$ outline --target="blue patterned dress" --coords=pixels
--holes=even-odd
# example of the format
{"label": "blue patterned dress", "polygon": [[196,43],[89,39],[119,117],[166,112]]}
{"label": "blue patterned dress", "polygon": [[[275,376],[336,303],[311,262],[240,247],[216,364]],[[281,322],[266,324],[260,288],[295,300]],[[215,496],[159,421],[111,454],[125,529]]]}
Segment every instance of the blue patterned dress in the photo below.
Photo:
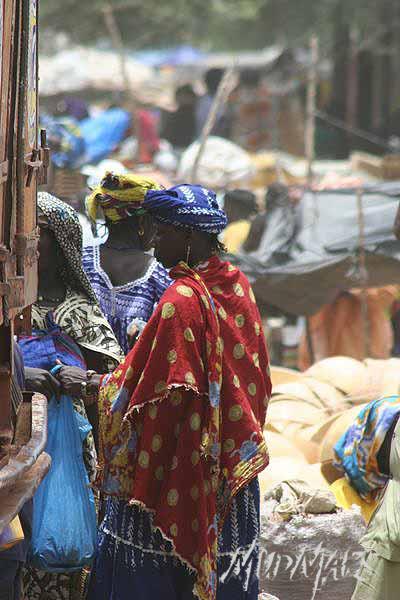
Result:
{"label": "blue patterned dress", "polygon": [[[97,558],[93,571],[88,600],[196,600],[192,592],[193,584],[193,576],[179,562],[172,552],[172,547],[169,541],[165,540],[159,531],[151,527],[151,515],[136,505],[131,506],[122,500],[114,498],[108,498],[106,506],[106,515],[99,529]],[[259,559],[260,505],[260,496],[258,479],[254,478],[234,499],[224,524],[219,542],[217,600],[257,600],[259,591],[258,570]]]}
{"label": "blue patterned dress", "polygon": [[150,318],[157,303],[171,282],[167,272],[163,266],[154,259],[150,264],[144,276],[132,282],[119,286],[113,286],[108,275],[101,267],[100,252],[100,246],[87,246],[83,252],[83,266],[98,300],[101,309],[111,326],[125,354],[129,352],[127,328],[134,319],[139,326],[144,325]]}

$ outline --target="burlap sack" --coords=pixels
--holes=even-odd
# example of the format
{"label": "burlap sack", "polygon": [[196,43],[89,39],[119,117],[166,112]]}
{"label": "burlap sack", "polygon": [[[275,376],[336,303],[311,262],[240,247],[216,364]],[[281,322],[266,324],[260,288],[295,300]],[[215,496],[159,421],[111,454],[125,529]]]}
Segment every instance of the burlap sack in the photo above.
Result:
{"label": "burlap sack", "polygon": [[350,600],[355,586],[355,576],[360,568],[363,551],[359,541],[365,531],[365,524],[360,514],[355,509],[332,514],[318,515],[297,515],[287,522],[273,521],[269,513],[263,513],[262,518],[260,545],[260,591],[276,596],[282,600]]}

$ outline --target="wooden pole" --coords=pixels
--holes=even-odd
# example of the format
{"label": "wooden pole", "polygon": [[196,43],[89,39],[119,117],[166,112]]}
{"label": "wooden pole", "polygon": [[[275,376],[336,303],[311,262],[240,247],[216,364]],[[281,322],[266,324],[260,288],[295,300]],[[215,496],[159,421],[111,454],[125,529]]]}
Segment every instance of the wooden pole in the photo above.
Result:
{"label": "wooden pole", "polygon": [[219,85],[201,134],[198,152],[193,165],[191,176],[191,182],[194,183],[196,182],[198,168],[207,142],[218,116],[219,111],[225,104],[233,88],[235,67],[234,64],[225,71]]}
{"label": "wooden pole", "polygon": [[[359,32],[357,28],[353,28],[350,33],[350,55],[348,64],[347,79],[346,115],[346,123],[349,128],[354,128],[358,126],[357,114],[359,79],[358,73],[359,67],[358,53],[359,39]],[[349,134],[349,148],[352,144],[351,134]]]}
{"label": "wooden pole", "polygon": [[[312,191],[313,173],[313,164],[315,157],[315,120],[317,88],[318,45],[318,38],[314,35],[310,39],[311,62],[308,73],[307,92],[306,127],[305,128],[305,151],[307,163],[307,187],[310,192]],[[306,317],[306,339],[308,352],[311,364],[315,363],[315,354],[312,339],[311,327],[309,317]]]}
{"label": "wooden pole", "polygon": [[363,208],[362,190],[358,188],[357,193],[358,223],[359,233],[359,254],[358,258],[359,266],[359,275],[361,287],[361,304],[363,328],[364,350],[364,358],[369,357],[370,345],[370,333],[369,326],[368,303],[368,274],[366,264],[365,241],[365,226]]}
{"label": "wooden pole", "polygon": [[305,139],[305,153],[307,161],[307,181],[309,189],[311,188],[313,173],[312,169],[315,156],[315,115],[316,107],[317,85],[318,48],[318,38],[314,35],[310,39],[311,63],[308,73],[307,92],[307,105],[306,116]]}
{"label": "wooden pole", "polygon": [[113,6],[109,0],[103,5],[103,14],[106,27],[108,31],[115,50],[119,54],[120,70],[121,74],[126,91],[130,99],[132,108],[131,110],[133,117],[133,131],[137,141],[137,147],[136,154],[133,158],[135,159],[140,156],[140,132],[137,113],[137,99],[134,92],[127,64],[126,54],[122,36],[115,18]]}

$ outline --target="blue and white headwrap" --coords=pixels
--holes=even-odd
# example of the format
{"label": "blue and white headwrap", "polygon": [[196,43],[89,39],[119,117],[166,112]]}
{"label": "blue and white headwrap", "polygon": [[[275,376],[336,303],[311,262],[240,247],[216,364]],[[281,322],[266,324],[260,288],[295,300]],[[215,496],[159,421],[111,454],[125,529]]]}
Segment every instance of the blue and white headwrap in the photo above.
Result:
{"label": "blue and white headwrap", "polygon": [[219,206],[214,192],[198,185],[183,184],[162,190],[149,190],[146,194],[142,207],[158,221],[181,228],[200,231],[212,234],[219,234],[227,226],[227,218],[225,213]]}
{"label": "blue and white headwrap", "polygon": [[354,422],[343,435],[334,447],[335,457],[334,466],[343,472],[363,499],[368,500],[375,497],[376,492],[384,488],[390,476],[380,471],[378,460],[378,453],[395,418],[400,412],[400,396],[391,396],[372,401],[361,410]]}

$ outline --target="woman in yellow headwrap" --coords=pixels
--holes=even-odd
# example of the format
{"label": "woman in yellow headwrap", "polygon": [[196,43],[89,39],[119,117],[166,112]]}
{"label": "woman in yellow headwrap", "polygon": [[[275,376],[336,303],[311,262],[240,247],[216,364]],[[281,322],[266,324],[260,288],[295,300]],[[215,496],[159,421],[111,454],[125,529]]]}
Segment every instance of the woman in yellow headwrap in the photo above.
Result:
{"label": "woman in yellow headwrap", "polygon": [[157,302],[170,283],[167,271],[157,262],[149,251],[153,235],[153,220],[141,209],[146,191],[160,188],[153,180],[131,174],[121,175],[107,172],[99,186],[95,188],[87,200],[87,212],[93,224],[102,212],[108,231],[108,238],[103,244],[86,247],[83,256],[83,264],[103,312],[107,318],[124,352],[128,353],[130,342],[128,332],[129,326],[139,332],[150,317]]}

